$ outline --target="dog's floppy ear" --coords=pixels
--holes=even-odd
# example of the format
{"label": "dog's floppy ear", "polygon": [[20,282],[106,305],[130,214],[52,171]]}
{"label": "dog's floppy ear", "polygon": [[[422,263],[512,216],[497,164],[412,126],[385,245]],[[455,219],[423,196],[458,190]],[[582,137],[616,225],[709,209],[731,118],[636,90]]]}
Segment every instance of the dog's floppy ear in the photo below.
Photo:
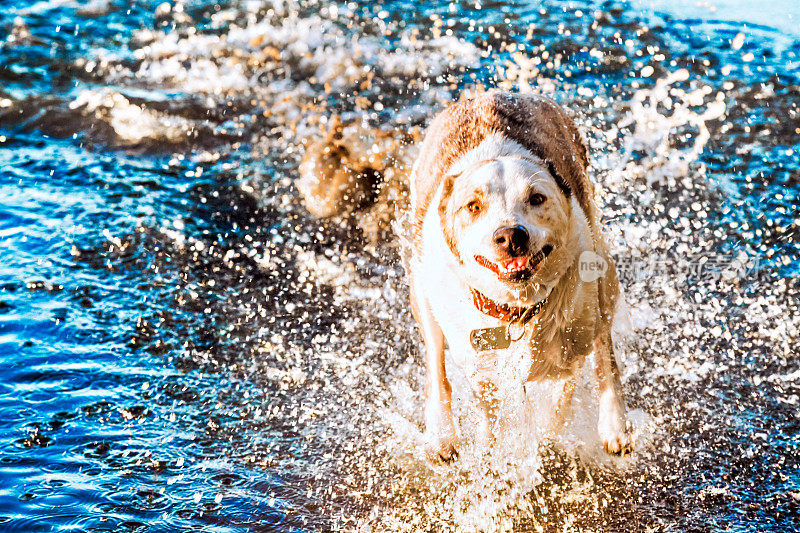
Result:
{"label": "dog's floppy ear", "polygon": [[453,225],[453,216],[451,200],[455,180],[460,174],[453,175],[451,174],[445,176],[441,186],[441,194],[438,209],[439,216],[444,238],[449,248],[459,262],[462,262],[457,247]]}
{"label": "dog's floppy ear", "polygon": [[552,160],[546,159],[544,160],[549,172],[564,195],[568,199],[572,197],[572,190],[569,184],[563,176],[559,172]]}

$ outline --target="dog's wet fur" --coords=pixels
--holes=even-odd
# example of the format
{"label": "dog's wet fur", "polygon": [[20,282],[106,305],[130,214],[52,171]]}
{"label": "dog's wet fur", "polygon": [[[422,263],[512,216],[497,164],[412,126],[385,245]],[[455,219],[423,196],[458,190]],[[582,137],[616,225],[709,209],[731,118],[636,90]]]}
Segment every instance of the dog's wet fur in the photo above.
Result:
{"label": "dog's wet fur", "polygon": [[[622,455],[632,449],[620,379],[610,336],[612,321],[619,292],[616,272],[603,236],[587,170],[587,151],[574,123],[555,102],[539,96],[492,92],[458,102],[440,113],[429,127],[410,177],[413,239],[409,272],[412,310],[424,337],[427,369],[425,417],[430,456],[448,460],[454,456],[458,445],[451,407],[451,388],[445,371],[444,344],[446,338],[454,363],[463,369],[474,392],[487,413],[488,428],[496,415],[497,396],[510,386],[535,382],[550,382],[552,413],[531,438],[546,439],[559,434],[568,410],[578,374],[588,353],[594,351],[600,398],[598,432],[607,452]],[[498,304],[527,309],[543,302],[539,311],[525,326],[522,337],[506,349],[478,351],[468,341],[473,330],[503,326],[504,322],[477,309],[471,295],[476,290]],[[587,249],[599,255],[609,264],[605,276],[588,282],[581,281],[578,258]]]}

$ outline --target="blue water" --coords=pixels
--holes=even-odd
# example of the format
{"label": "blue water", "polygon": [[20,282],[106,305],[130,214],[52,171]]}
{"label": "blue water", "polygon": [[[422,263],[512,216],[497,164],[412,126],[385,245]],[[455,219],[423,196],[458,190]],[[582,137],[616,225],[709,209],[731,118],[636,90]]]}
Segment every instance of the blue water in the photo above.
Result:
{"label": "blue water", "polygon": [[[159,2],[109,2],[58,2],[0,2],[0,531],[326,531],[370,526],[375,530],[448,530],[458,526],[458,515],[430,513],[426,500],[441,506],[462,482],[409,460],[398,463],[382,411],[393,408],[394,382],[419,391],[418,339],[407,312],[395,254],[390,248],[366,243],[345,224],[311,220],[291,187],[299,154],[288,123],[266,116],[257,86],[199,94],[177,83],[159,80],[137,54],[143,28],[174,35],[224,35],[233,25],[290,15],[248,2],[188,2],[183,9],[155,16]],[[796,332],[800,177],[800,7],[789,1],[761,7],[754,18],[747,2],[724,2],[715,13],[657,3],[554,2],[419,3],[351,4],[354,15],[336,21],[343,35],[373,35],[386,50],[399,46],[398,32],[430,29],[432,13],[448,21],[456,35],[490,52],[475,65],[415,85],[401,77],[380,79],[361,96],[387,95],[383,115],[422,103],[435,91],[497,82],[495,67],[510,54],[497,48],[502,39],[562,52],[558,64],[541,63],[541,78],[554,82],[563,102],[578,108],[592,140],[621,120],[626,101],[665,72],[687,68],[696,87],[705,83],[728,103],[726,120],[709,123],[710,139],[691,169],[704,175],[700,191],[665,182],[657,186],[659,209],[632,204],[630,195],[609,203],[612,221],[651,221],[698,200],[708,212],[699,231],[670,216],[663,228],[708,239],[697,248],[725,253],[743,249],[759,258],[758,284],[708,292],[678,286],[689,302],[720,298],[722,311],[688,317],[671,332],[649,330],[640,340],[642,369],[671,356],[675,337],[722,369],[681,387],[656,372],[635,374],[628,382],[630,404],[665,422],[666,428],[628,470],[612,471],[581,465],[570,468],[605,501],[594,510],[551,500],[549,512],[536,504],[548,491],[530,496],[534,506],[510,510],[518,530],[574,528],[675,531],[796,531],[800,512],[798,378],[772,379],[797,372]],[[170,118],[191,120],[197,132],[165,140],[162,125],[136,138],[132,125],[117,126],[108,111],[71,106],[85,89],[124,93],[128,101]],[[306,255],[326,257],[354,276],[348,283],[364,299],[337,307],[338,281],[309,277]],[[294,87],[309,76],[296,67],[270,67],[259,75],[265,85],[289,79]],[[311,81],[308,91],[342,113],[355,106],[356,93],[336,96]],[[729,319],[735,341],[719,341],[707,317]],[[560,490],[572,486],[571,469],[554,467],[553,484]],[[789,314],[776,316],[750,304],[765,295]],[[300,21],[315,16],[323,4],[290,5]],[[608,99],[594,105],[576,95],[580,86]],[[444,476],[438,495],[424,483],[428,476]],[[380,8],[387,12],[385,28],[372,19]],[[179,64],[186,70],[201,60],[191,54]],[[605,63],[588,52],[597,46],[607,53]],[[637,75],[646,64],[655,67],[652,78]],[[610,144],[620,150],[628,129]],[[657,286],[631,289],[661,295]],[[85,64],[108,62],[89,72]],[[740,49],[730,45],[743,32]],[[139,75],[115,76],[126,68]]]}

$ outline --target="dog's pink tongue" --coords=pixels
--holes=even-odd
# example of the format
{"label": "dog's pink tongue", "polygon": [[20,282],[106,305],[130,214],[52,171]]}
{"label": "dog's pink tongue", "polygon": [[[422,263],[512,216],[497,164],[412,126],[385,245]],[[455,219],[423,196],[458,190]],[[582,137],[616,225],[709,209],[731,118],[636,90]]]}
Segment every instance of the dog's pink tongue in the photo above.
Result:
{"label": "dog's pink tongue", "polygon": [[504,270],[516,270],[523,269],[526,265],[528,260],[527,257],[518,257],[509,260],[503,263]]}

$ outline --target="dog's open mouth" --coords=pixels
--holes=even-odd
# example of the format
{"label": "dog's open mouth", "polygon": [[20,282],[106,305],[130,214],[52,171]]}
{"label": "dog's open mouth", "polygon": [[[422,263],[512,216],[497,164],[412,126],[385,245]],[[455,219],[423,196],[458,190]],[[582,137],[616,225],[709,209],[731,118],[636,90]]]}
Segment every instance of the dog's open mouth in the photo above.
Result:
{"label": "dog's open mouth", "polygon": [[512,258],[495,263],[481,255],[475,255],[474,258],[477,263],[490,270],[497,275],[498,279],[502,281],[516,283],[523,282],[529,279],[542,261],[551,253],[553,246],[546,245],[541,249],[530,257],[524,256]]}

